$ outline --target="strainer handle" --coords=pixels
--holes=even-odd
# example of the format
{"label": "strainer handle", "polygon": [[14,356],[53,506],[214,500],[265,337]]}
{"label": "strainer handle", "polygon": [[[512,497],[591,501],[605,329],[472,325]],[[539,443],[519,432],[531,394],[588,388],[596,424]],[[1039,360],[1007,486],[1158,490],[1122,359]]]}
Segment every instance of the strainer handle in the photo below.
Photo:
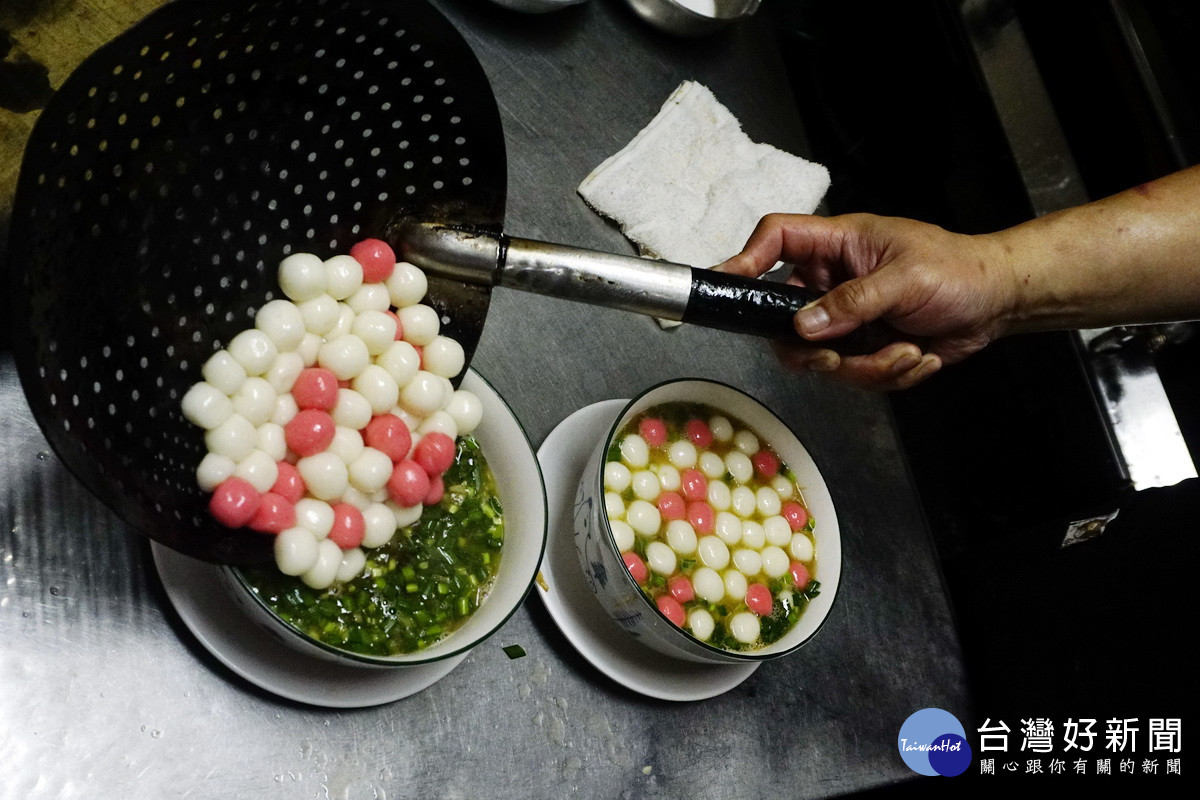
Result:
{"label": "strainer handle", "polygon": [[[598,305],[691,324],[788,341],[802,341],[792,322],[795,312],[824,293],[794,285],[695,268],[675,263],[594,251],[533,240],[501,237],[496,285]],[[898,339],[896,332],[881,323],[870,323],[842,337],[821,342],[820,346],[848,355],[870,354]]]}
{"label": "strainer handle", "polygon": [[[783,340],[802,341],[792,324],[796,310],[822,295],[818,292],[793,285],[694,268],[681,264],[602,252],[431,223],[402,223],[393,230],[401,257],[429,272],[472,283],[499,286],[703,326]],[[873,322],[846,336],[821,342],[821,346],[849,355],[872,353],[898,338],[893,330]]]}

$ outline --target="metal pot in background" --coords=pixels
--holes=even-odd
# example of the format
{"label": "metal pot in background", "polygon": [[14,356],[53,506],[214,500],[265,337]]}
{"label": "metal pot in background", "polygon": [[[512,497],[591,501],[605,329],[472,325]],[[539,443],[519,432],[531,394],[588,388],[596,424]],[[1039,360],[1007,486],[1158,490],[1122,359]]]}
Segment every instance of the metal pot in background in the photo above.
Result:
{"label": "metal pot in background", "polygon": [[761,0],[626,0],[632,9],[647,22],[665,32],[681,36],[694,37],[712,33],[736,21],[749,17],[757,11]]}

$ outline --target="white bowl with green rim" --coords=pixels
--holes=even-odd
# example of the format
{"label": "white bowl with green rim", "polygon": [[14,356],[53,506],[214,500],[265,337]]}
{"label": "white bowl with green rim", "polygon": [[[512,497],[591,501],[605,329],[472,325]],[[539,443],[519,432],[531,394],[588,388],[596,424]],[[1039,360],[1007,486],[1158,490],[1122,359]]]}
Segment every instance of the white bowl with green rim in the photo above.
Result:
{"label": "white bowl with green rim", "polygon": [[[827,485],[806,447],[780,418],[750,395],[723,383],[699,379],[679,379],[652,386],[627,403],[595,448],[581,477],[575,500],[574,541],[586,582],[610,616],[624,630],[650,649],[674,658],[701,663],[724,664],[762,661],[790,654],[811,640],[826,621],[838,592],[841,572],[841,546],[838,520]],[[819,593],[810,600],[794,626],[774,642],[752,650],[728,650],[709,644],[668,620],[636,582],[622,559],[605,507],[604,467],[607,453],[626,424],[648,409],[668,403],[700,403],[746,425],[770,446],[796,477],[808,510],[815,521],[813,536],[817,548],[813,579],[820,582]]]}
{"label": "white bowl with green rim", "polygon": [[485,598],[465,622],[435,642],[415,652],[386,656],[361,653],[321,642],[284,620],[253,590],[240,570],[228,566],[220,573],[234,601],[262,627],[264,635],[273,635],[301,654],[339,663],[387,669],[426,664],[458,656],[473,648],[500,629],[522,603],[536,578],[546,544],[547,528],[546,494],[539,463],[526,433],[507,403],[479,373],[469,368],[460,387],[479,396],[483,409],[482,421],[473,433],[493,474],[504,518],[504,537],[497,574]]}

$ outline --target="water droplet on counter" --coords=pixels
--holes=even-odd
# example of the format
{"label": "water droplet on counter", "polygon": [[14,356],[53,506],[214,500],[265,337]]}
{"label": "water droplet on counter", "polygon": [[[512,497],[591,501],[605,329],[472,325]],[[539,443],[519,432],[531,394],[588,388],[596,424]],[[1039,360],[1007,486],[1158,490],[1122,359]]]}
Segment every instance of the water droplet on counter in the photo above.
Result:
{"label": "water droplet on counter", "polygon": [[156,729],[151,732],[151,736],[154,738],[161,738],[164,733],[160,730]]}
{"label": "water droplet on counter", "polygon": [[59,588],[55,586],[51,586],[49,589],[49,593],[53,596],[57,596],[60,592]]}
{"label": "water droplet on counter", "polygon": [[37,459],[42,461],[46,460],[49,456],[48,451],[39,451],[36,455]]}

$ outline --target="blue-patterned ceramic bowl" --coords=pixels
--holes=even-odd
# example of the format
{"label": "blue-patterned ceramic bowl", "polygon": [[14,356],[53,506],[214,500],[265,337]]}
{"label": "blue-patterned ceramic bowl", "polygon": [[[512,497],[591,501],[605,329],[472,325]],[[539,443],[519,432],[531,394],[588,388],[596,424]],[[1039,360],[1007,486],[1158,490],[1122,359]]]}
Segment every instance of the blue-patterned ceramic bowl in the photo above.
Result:
{"label": "blue-patterned ceramic bowl", "polygon": [[[643,392],[624,407],[590,457],[577,490],[574,518],[575,544],[586,581],[606,611],[627,632],[648,647],[668,656],[694,662],[723,664],[765,660],[786,655],[809,641],[825,622],[837,594],[841,570],[841,551],[838,521],[829,491],[808,451],[784,422],[754,398],[728,385],[701,379],[681,379],[659,384]],[[603,475],[606,452],[627,422],[649,408],[670,402],[702,403],[746,424],[771,446],[796,476],[809,510],[815,520],[816,564],[813,577],[820,582],[820,594],[812,599],[794,627],[777,641],[753,651],[723,650],[700,640],[668,620],[638,586],[624,564],[605,511]]]}

